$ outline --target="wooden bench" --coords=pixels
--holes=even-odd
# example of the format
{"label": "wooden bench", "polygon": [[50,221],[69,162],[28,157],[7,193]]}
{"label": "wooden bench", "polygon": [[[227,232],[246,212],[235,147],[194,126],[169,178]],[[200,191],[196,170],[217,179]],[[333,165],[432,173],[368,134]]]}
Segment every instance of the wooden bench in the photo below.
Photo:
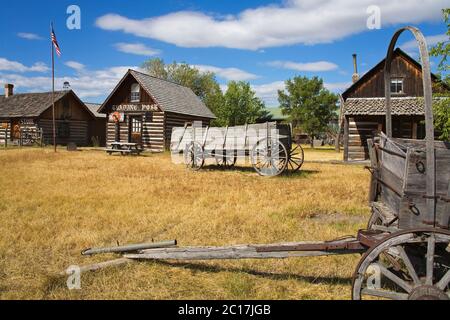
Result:
{"label": "wooden bench", "polygon": [[127,155],[140,155],[143,151],[143,150],[139,144],[135,143],[129,143],[115,142],[111,144],[111,148],[106,149],[106,151],[110,156],[114,153],[119,153],[124,156]]}

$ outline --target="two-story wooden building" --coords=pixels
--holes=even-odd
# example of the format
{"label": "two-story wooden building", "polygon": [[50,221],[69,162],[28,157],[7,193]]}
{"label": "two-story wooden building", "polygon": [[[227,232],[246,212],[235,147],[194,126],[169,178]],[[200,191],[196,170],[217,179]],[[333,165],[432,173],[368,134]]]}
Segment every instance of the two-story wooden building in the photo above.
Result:
{"label": "two-story wooden building", "polygon": [[[356,56],[354,56],[355,73],[353,77],[353,85],[342,94],[344,106],[343,110],[344,122],[344,161],[359,161],[369,159],[367,140],[381,131],[385,132],[385,93],[384,74],[385,60],[383,60],[365,74],[359,79],[356,66]],[[402,138],[421,139],[425,136],[425,130],[423,122],[425,112],[423,98],[422,66],[398,47],[395,52],[392,64],[392,73],[390,87],[392,98],[393,136]],[[432,74],[432,79],[435,91],[447,92],[449,89]]]}
{"label": "two-story wooden building", "polygon": [[191,89],[172,82],[153,77],[137,71],[129,70],[99,109],[99,112],[107,114],[107,143],[109,147],[112,142],[130,142],[140,144],[144,150],[155,152],[161,152],[165,149],[169,149],[172,129],[196,121],[201,121],[205,127],[216,117],[195,94]]}
{"label": "two-story wooden building", "polygon": [[[53,131],[52,92],[32,93],[26,93],[14,94],[14,85],[10,84],[5,84],[5,94],[0,96],[0,121],[1,125],[0,136],[0,143],[5,143],[4,139],[6,138],[8,144],[18,143],[24,130],[43,132],[43,142],[46,144],[53,144]],[[93,136],[100,136],[99,139],[104,139],[104,131],[98,133],[97,129],[107,119],[97,118],[72,90],[67,90],[63,91],[56,91],[54,94],[55,105],[56,143],[59,145],[66,145],[73,142],[79,146],[87,146],[91,145]]]}

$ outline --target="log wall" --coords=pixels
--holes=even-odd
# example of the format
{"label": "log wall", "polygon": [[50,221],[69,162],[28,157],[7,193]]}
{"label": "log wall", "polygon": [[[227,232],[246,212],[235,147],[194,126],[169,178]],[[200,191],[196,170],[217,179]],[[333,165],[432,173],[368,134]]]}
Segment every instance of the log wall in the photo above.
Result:
{"label": "log wall", "polygon": [[[57,120],[56,123],[57,130],[56,139],[56,143],[60,145],[66,145],[69,143],[74,143],[78,146],[86,146],[90,145],[89,128],[89,121],[75,120],[66,121],[62,120]],[[38,126],[43,129],[43,138],[45,144],[53,144],[53,129],[52,120],[44,119],[40,119],[38,122]],[[62,123],[67,123],[69,127],[70,133],[69,137],[62,137],[58,135],[58,128]]]}
{"label": "log wall", "polygon": [[[385,120],[384,116],[346,116],[346,124],[349,128],[345,128],[344,137],[345,154],[344,157],[346,161],[361,161],[369,159],[369,152],[367,143],[367,139],[372,139],[374,135],[382,131],[385,132]],[[420,122],[424,117],[406,116],[397,117],[393,116],[393,136],[397,138],[414,139],[412,138],[423,139],[423,135],[419,132]]]}
{"label": "log wall", "polygon": [[164,136],[165,146],[166,150],[170,150],[170,146],[172,133],[172,129],[175,127],[184,127],[186,123],[191,123],[195,121],[201,121],[203,127],[210,126],[211,119],[204,118],[190,115],[176,114],[167,112],[165,115],[165,121]]}

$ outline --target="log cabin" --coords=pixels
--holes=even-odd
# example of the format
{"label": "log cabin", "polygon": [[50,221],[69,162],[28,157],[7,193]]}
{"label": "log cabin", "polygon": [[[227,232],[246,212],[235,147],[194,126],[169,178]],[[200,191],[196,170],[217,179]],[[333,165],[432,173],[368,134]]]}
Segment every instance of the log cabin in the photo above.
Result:
{"label": "log cabin", "polygon": [[102,147],[106,146],[106,115],[98,112],[101,106],[101,104],[100,104],[85,102],[86,106],[95,117],[96,118],[96,122],[91,132],[93,139],[96,139],[96,143],[100,146]]}
{"label": "log cabin", "polygon": [[[353,77],[353,84],[342,94],[344,131],[344,161],[361,161],[369,159],[367,140],[381,131],[385,132],[385,110],[384,73],[385,59],[359,78],[357,67],[356,55],[353,55],[354,72]],[[415,60],[398,47],[394,53],[392,64],[392,73],[390,86],[392,97],[392,115],[393,137],[416,139],[421,139],[425,138],[424,117],[425,112],[423,98],[422,69],[420,63]],[[450,89],[432,73],[432,79],[435,92],[447,93]]]}
{"label": "log cabin", "polygon": [[195,121],[201,121],[203,126],[208,126],[215,116],[191,89],[169,81],[161,79],[133,70],[128,71],[102,105],[98,112],[107,114],[107,143],[108,147],[114,142],[135,143],[139,144],[143,150],[154,152],[162,152],[170,148],[172,129],[176,127],[182,127]]}
{"label": "log cabin", "polygon": [[[0,121],[1,125],[0,136],[0,143],[4,144],[6,138],[9,145],[19,144],[21,134],[25,129],[31,132],[42,131],[43,144],[53,144],[53,135],[52,92],[14,94],[14,85],[10,84],[5,84],[5,94],[0,96]],[[65,90],[54,92],[55,105],[56,133],[56,145],[66,145],[70,143],[74,143],[78,146],[89,146],[94,135],[104,135],[104,131],[97,133],[96,128],[100,125],[98,124],[107,120],[96,117],[78,97],[72,90]]]}

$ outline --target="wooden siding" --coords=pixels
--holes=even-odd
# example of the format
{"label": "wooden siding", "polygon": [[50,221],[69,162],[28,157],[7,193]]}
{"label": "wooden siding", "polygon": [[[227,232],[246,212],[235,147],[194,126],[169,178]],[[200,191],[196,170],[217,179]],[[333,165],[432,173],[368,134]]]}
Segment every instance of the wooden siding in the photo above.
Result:
{"label": "wooden siding", "polygon": [[[120,87],[119,87],[111,98],[108,104],[107,112],[110,112],[110,106],[117,105],[132,104],[136,104],[130,102],[131,98],[131,86],[138,83],[131,74],[123,82]],[[155,102],[141,86],[140,91],[140,103],[145,104],[155,104]]]}
{"label": "wooden siding", "polygon": [[[69,143],[75,143],[79,146],[86,146],[90,145],[89,128],[89,121],[75,120],[66,121],[62,120],[57,120],[56,125],[57,129],[62,123],[67,123],[69,127],[70,133],[70,137],[60,137],[57,130],[56,139],[56,143],[60,145],[65,145]],[[53,129],[52,120],[44,119],[40,119],[38,122],[38,126],[43,129],[43,136],[45,144],[53,144]]]}
{"label": "wooden siding", "polygon": [[5,123],[7,123],[7,128],[4,128],[0,127],[0,144],[5,144],[5,138],[9,139],[8,140],[8,143],[11,139],[11,124],[9,120],[2,120],[4,121],[0,121],[0,124]]}
{"label": "wooden siding", "polygon": [[347,157],[349,161],[353,161],[364,160],[368,159],[368,154],[367,139],[372,139],[374,135],[378,130],[382,119],[377,117],[372,118],[368,117],[347,117],[348,125],[348,138]]}
{"label": "wooden siding", "polygon": [[153,152],[163,152],[165,143],[164,130],[165,121],[163,112],[153,112],[146,115],[144,120],[143,125],[142,139],[144,148]]}
{"label": "wooden siding", "polygon": [[[369,159],[369,152],[367,143],[367,139],[372,139],[374,134],[385,130],[385,116],[346,116],[346,123],[348,123],[348,128],[345,133],[344,139],[345,148],[344,161],[360,161]],[[397,138],[402,138],[411,139],[415,137],[419,139],[423,138],[422,134],[418,132],[419,124],[423,119],[423,117],[411,116],[393,116],[393,136]]]}
{"label": "wooden siding", "polygon": [[172,129],[175,127],[184,127],[186,123],[191,123],[195,121],[201,121],[204,127],[210,125],[211,119],[199,117],[188,115],[169,113],[165,113],[165,126],[164,130],[165,142],[165,149],[170,150],[171,137],[172,133]]}
{"label": "wooden siding", "polygon": [[[421,67],[410,58],[398,52],[397,51],[392,62],[391,78],[396,79],[403,79],[403,93],[392,95],[395,96],[400,97],[404,96],[415,97],[423,96],[423,87]],[[384,86],[384,63],[380,63],[363,76],[362,80],[345,92],[343,94],[344,99],[353,98],[362,98],[385,97]],[[436,77],[432,74],[433,83],[435,92],[448,92],[447,88],[437,81]]]}
{"label": "wooden siding", "polygon": [[[154,152],[164,152],[164,112],[147,112],[139,115],[142,116],[142,145],[144,149]],[[130,142],[130,115],[138,115],[134,113],[125,115],[125,121],[118,124],[120,129],[120,142]],[[107,128],[107,143],[109,147],[113,141],[115,143],[115,131],[116,125],[113,121],[108,121]]]}

